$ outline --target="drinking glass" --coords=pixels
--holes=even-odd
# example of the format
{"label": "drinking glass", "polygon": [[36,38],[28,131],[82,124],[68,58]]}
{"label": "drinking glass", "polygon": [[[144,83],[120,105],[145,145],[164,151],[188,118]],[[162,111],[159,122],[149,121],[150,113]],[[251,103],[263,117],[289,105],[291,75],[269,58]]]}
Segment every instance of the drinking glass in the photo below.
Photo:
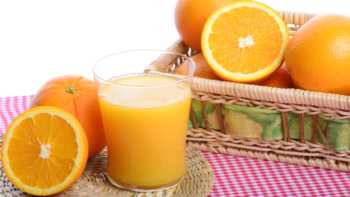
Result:
{"label": "drinking glass", "polygon": [[[179,182],[186,172],[185,159],[185,150],[186,138],[191,102],[191,91],[190,84],[195,67],[192,59],[181,54],[155,50],[133,50],[113,54],[102,58],[97,62],[94,68],[94,77],[99,86],[98,97],[108,150],[107,177],[112,184],[118,187],[134,191],[150,191],[162,189],[174,186]],[[176,62],[185,62],[186,72],[182,77],[159,72],[154,69],[167,71],[170,65]]]}

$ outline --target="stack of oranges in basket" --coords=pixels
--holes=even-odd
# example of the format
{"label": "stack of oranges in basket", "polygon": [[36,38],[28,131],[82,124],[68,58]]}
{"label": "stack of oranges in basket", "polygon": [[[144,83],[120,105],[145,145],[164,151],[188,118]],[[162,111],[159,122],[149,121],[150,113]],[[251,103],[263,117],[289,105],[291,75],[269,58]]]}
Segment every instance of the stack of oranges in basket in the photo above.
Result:
{"label": "stack of oranges in basket", "polygon": [[[198,71],[197,76],[236,82],[286,88],[297,88],[309,90],[342,94],[350,94],[350,62],[350,18],[345,16],[333,15],[318,16],[311,19],[296,32],[292,39],[289,40],[288,29],[278,12],[264,4],[254,1],[221,0],[217,1],[211,0],[179,0],[177,5],[175,18],[178,31],[184,43],[201,54],[195,56],[194,60],[199,62],[197,66]],[[181,74],[181,69],[177,72]]]}

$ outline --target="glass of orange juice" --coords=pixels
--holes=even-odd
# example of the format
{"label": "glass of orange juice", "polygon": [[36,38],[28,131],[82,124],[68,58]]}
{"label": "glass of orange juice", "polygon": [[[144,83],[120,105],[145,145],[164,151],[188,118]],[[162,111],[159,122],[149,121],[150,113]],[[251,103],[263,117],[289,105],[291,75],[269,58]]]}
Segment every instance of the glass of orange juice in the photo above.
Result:
{"label": "glass of orange juice", "polygon": [[[189,83],[193,75],[195,65],[191,59],[181,54],[152,50],[133,50],[110,55],[100,59],[94,69],[95,80],[99,83],[99,103],[107,142],[108,152],[107,177],[112,184],[121,188],[136,191],[150,191],[162,189],[174,186],[179,182],[185,173],[185,146],[191,99],[191,89]],[[177,77],[152,71],[154,66],[165,69],[168,65],[163,65],[159,62],[173,63],[174,58],[178,61],[187,61],[187,74],[181,77]],[[163,61],[154,61],[160,57]]]}

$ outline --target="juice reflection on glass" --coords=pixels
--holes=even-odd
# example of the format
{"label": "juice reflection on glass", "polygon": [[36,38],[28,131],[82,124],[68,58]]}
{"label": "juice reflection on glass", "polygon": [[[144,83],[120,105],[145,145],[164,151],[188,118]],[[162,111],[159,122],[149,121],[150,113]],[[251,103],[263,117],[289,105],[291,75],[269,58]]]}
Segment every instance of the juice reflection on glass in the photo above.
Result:
{"label": "juice reflection on glass", "polygon": [[156,74],[127,74],[121,76],[113,77],[108,80],[100,82],[99,97],[100,107],[106,138],[108,149],[108,159],[107,172],[109,180],[115,185],[124,188],[134,190],[152,190],[175,185],[185,173],[185,145],[191,99],[191,90],[189,85],[183,80],[176,79],[168,76]]}

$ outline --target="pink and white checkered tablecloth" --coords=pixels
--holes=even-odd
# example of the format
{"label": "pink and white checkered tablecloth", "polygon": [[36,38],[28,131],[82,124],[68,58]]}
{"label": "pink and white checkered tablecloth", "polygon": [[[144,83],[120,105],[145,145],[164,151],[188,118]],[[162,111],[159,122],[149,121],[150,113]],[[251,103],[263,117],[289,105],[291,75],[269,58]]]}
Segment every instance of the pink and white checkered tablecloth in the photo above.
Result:
{"label": "pink and white checkered tablecloth", "polygon": [[[209,161],[215,173],[215,184],[212,191],[211,196],[284,196],[350,196],[350,173],[333,171],[301,166],[293,165],[277,162],[252,159],[221,154],[215,154],[208,152],[203,152],[203,156]],[[21,96],[15,97],[0,98],[0,132],[5,132],[6,127],[16,115],[28,108],[31,96]]]}

